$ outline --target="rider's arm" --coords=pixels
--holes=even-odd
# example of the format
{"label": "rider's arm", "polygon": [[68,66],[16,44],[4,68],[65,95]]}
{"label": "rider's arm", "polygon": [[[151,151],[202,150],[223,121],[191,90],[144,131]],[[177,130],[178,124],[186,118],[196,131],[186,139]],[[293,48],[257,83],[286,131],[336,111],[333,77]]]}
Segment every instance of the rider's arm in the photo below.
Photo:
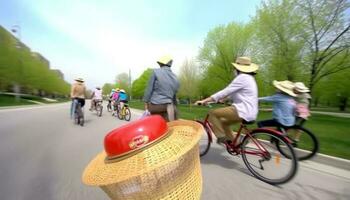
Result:
{"label": "rider's arm", "polygon": [[243,76],[237,76],[227,87],[220,91],[216,93],[211,96],[215,102],[219,101],[219,100],[223,99],[228,96],[235,92],[236,92],[241,89],[244,85],[245,84],[245,80]]}
{"label": "rider's arm", "polygon": [[261,102],[276,102],[276,100],[277,100],[275,95],[271,96],[263,97],[261,97],[257,99]]}
{"label": "rider's arm", "polygon": [[154,85],[156,79],[154,71],[153,74],[152,74],[148,83],[147,89],[145,91],[143,100],[145,103],[149,103],[151,98],[151,97],[154,87]]}

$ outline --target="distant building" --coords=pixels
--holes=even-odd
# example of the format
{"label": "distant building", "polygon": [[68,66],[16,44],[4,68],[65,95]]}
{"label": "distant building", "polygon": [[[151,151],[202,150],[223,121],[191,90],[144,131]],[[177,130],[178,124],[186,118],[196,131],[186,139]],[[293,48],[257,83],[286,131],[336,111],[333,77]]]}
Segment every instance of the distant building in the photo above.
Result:
{"label": "distant building", "polygon": [[64,74],[58,69],[52,69],[51,71],[55,72],[63,81],[64,79]]}
{"label": "distant building", "polygon": [[32,52],[32,56],[38,58],[41,62],[45,63],[49,68],[50,66],[50,62],[43,56],[39,53],[37,52]]}

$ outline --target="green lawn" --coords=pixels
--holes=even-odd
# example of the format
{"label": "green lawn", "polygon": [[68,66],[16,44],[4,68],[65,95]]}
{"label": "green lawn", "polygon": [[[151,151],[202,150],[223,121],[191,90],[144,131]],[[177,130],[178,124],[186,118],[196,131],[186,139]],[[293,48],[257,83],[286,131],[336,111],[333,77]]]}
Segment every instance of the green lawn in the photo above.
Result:
{"label": "green lawn", "polygon": [[5,106],[12,106],[27,105],[36,104],[32,102],[31,102],[26,99],[20,98],[17,102],[14,96],[4,95],[0,95],[0,107]]}
{"label": "green lawn", "polygon": [[55,99],[58,101],[54,102],[48,101],[40,97],[31,95],[21,96],[22,97],[18,100],[20,101],[16,101],[15,96],[6,94],[0,94],[0,107],[7,106],[14,106],[27,105],[31,105],[36,103],[30,101],[35,101],[47,104],[51,103],[55,103],[64,102],[68,101],[68,99],[62,99],[64,98],[59,99]]}
{"label": "green lawn", "polygon": [[[343,158],[350,159],[350,118],[344,118],[325,115],[317,114],[313,114],[311,118],[305,123],[305,127],[312,131],[317,137],[319,141],[320,145],[320,153]],[[203,119],[207,113],[210,108],[201,106],[197,106],[179,105],[180,118],[193,120],[194,119]],[[269,112],[260,111],[257,120],[270,119],[273,113]],[[144,109],[143,102],[130,102],[130,106],[134,108],[140,109]],[[214,107],[220,107],[220,105],[214,105]],[[253,128],[257,125],[252,125]]]}

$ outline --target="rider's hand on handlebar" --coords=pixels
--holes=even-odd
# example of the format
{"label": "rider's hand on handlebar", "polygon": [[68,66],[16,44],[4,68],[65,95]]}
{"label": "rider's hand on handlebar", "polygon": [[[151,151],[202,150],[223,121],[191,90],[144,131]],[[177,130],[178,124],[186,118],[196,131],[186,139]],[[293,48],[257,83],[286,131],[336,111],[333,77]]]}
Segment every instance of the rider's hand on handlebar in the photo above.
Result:
{"label": "rider's hand on handlebar", "polygon": [[196,100],[195,105],[205,105],[207,104],[203,101],[197,101]]}

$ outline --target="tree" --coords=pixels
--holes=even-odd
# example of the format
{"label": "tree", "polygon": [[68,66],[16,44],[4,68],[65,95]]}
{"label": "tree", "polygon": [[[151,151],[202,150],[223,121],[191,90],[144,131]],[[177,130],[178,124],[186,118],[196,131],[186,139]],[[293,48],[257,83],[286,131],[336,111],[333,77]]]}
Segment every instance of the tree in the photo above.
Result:
{"label": "tree", "polygon": [[144,92],[146,88],[151,75],[152,75],[153,69],[149,68],[143,72],[138,79],[135,80],[132,84],[132,93],[135,98],[142,98],[144,94]]}
{"label": "tree", "polygon": [[127,73],[121,73],[117,75],[115,80],[116,82],[116,87],[121,88],[119,89],[123,89],[128,93],[130,93],[130,89],[129,76]]}
{"label": "tree", "polygon": [[[346,58],[350,55],[350,36],[349,32],[350,28],[350,17],[345,13],[350,11],[350,3],[345,0],[299,0],[298,3],[301,13],[305,20],[304,37],[305,43],[308,47],[307,55],[304,61],[308,67],[309,77],[309,89],[312,91],[316,83],[328,76],[333,74],[350,68],[350,64]],[[327,64],[336,59],[338,62],[331,66]]]}
{"label": "tree", "polygon": [[293,81],[301,78],[302,70],[301,60],[304,46],[303,40],[300,33],[303,26],[302,17],[297,13],[295,0],[271,0],[262,3],[261,7],[257,9],[256,16],[253,21],[256,27],[255,53],[258,57],[258,61],[262,66],[261,72],[267,81],[272,83],[272,80],[288,80]]}
{"label": "tree", "polygon": [[105,83],[102,88],[102,90],[103,94],[108,95],[109,95],[112,89],[115,88],[113,84],[109,83]]}
{"label": "tree", "polygon": [[[342,73],[333,73],[319,81],[319,83],[315,86],[314,91],[314,103],[317,104],[321,101],[322,103],[326,103],[327,106],[338,106],[340,111],[345,111],[346,107],[347,107],[350,96],[350,82],[347,80],[350,76],[350,69],[342,70]],[[326,68],[334,66],[338,62],[336,58],[327,64]],[[346,57],[346,62],[350,63],[350,57]],[[342,57],[337,58],[342,60]]]}
{"label": "tree", "polygon": [[250,24],[246,25],[238,23],[233,22],[225,26],[223,25],[215,28],[208,33],[203,46],[200,50],[198,58],[203,71],[204,71],[202,80],[200,83],[200,92],[202,96],[207,96],[220,89],[226,86],[233,78],[233,67],[231,63],[239,56],[243,56],[249,53],[249,48],[252,37],[254,33],[254,27]]}
{"label": "tree", "polygon": [[198,96],[199,91],[200,73],[198,65],[197,65],[193,59],[189,60],[186,59],[181,67],[179,75],[180,87],[179,91],[179,95],[180,97],[184,97],[189,99],[189,103],[191,104],[192,100],[193,99]]}

